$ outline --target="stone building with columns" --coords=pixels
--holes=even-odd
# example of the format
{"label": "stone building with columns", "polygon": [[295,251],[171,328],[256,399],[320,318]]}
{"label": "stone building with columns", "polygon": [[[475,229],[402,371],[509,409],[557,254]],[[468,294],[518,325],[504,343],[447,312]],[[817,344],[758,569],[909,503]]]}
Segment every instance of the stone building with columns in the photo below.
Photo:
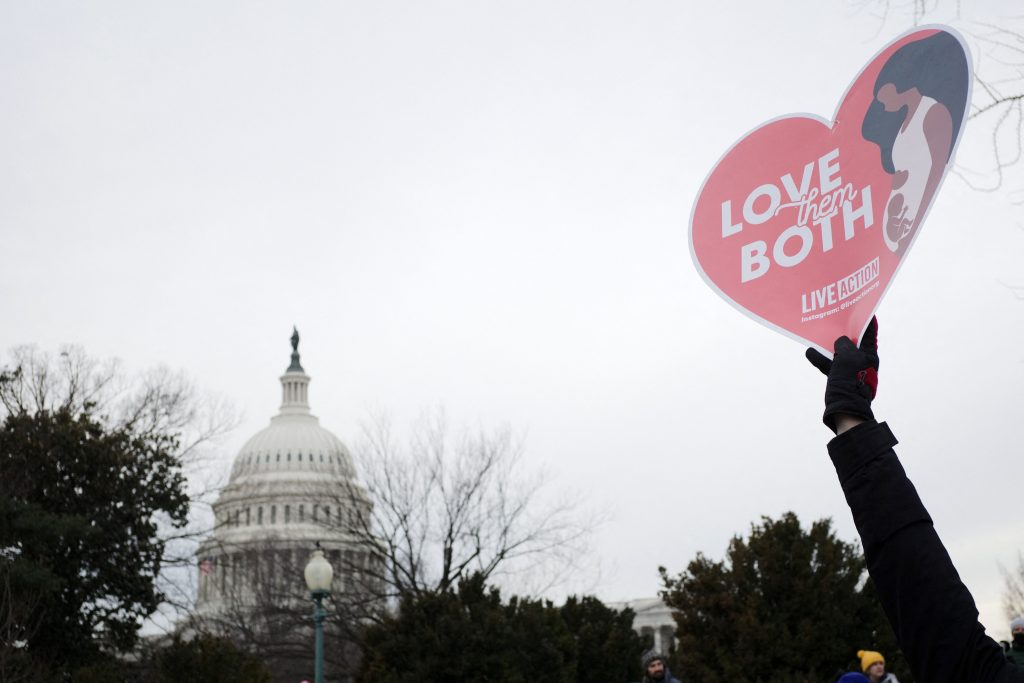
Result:
{"label": "stone building with columns", "polygon": [[618,610],[629,608],[634,611],[633,629],[637,634],[645,638],[655,650],[667,655],[675,650],[676,642],[675,634],[676,624],[672,614],[672,610],[659,597],[638,599],[622,602],[608,603],[608,607]]}

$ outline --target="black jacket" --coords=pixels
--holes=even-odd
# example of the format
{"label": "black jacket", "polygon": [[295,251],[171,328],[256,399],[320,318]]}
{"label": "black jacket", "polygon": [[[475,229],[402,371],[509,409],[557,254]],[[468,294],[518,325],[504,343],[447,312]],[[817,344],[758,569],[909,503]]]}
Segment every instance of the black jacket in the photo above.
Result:
{"label": "black jacket", "polygon": [[868,567],[882,605],[916,679],[921,683],[970,682],[1024,683],[1024,669],[1008,662],[1000,646],[984,632],[972,597],[960,579],[928,513],[893,450],[897,442],[886,424],[868,421],[834,438],[827,446],[863,544]]}

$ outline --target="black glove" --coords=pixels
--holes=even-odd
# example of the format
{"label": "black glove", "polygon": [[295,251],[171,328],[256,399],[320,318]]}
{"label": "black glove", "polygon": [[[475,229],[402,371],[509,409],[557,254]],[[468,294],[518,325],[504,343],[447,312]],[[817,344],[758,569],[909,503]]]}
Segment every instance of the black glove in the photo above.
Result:
{"label": "black glove", "polygon": [[873,317],[864,333],[859,346],[843,335],[834,342],[834,359],[829,359],[814,348],[807,348],[806,358],[828,378],[825,392],[825,407],[823,422],[836,433],[836,415],[845,414],[869,420],[874,420],[870,405],[876,394],[879,359],[877,348],[878,320]]}

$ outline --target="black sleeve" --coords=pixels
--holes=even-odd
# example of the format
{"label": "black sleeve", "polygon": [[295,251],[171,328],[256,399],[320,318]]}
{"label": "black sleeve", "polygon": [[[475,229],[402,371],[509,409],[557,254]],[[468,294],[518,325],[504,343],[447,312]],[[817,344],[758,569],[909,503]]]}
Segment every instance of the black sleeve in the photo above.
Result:
{"label": "black sleeve", "polygon": [[999,645],[984,633],[973,598],[960,579],[928,513],[893,450],[897,442],[886,424],[868,421],[834,438],[827,446],[863,544],[868,567],[882,605],[917,681],[923,683],[970,682],[1024,683],[1024,670],[1008,663]]}

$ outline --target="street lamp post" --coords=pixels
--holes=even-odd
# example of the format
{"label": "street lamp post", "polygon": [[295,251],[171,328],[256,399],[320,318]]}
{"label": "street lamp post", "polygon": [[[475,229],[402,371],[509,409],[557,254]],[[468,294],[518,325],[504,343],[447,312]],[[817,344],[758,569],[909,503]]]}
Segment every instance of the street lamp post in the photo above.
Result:
{"label": "street lamp post", "polygon": [[304,570],[304,577],[314,603],[315,647],[315,672],[314,683],[323,683],[323,624],[326,614],[322,600],[329,595],[333,576],[333,570],[330,564],[326,559],[318,543],[317,548],[313,553]]}

